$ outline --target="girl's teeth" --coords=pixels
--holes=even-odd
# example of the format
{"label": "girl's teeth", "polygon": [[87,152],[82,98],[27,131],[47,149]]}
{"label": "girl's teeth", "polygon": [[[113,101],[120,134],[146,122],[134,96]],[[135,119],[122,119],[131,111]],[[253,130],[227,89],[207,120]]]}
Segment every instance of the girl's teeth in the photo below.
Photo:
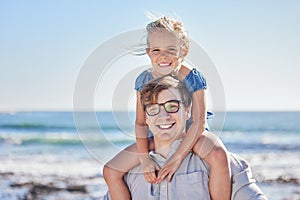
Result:
{"label": "girl's teeth", "polygon": [[165,66],[169,66],[169,64],[160,64],[160,66],[165,67]]}

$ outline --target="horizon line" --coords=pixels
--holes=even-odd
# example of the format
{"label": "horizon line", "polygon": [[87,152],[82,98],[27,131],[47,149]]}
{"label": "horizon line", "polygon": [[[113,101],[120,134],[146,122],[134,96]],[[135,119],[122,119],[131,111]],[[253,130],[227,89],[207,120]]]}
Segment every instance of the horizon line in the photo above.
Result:
{"label": "horizon line", "polygon": [[[76,113],[77,112],[128,112],[133,113],[136,111],[134,110],[119,110],[103,109],[87,110],[81,109],[83,110],[76,110],[78,111],[71,109],[31,109],[33,110],[25,109],[20,109],[18,110],[0,110],[0,114],[11,114],[24,112],[72,112]],[[291,110],[289,109],[283,110],[285,109],[271,109],[266,110],[258,109],[253,110],[239,109],[229,109],[224,111],[216,110],[215,111],[207,110],[208,111],[217,113],[220,112],[262,112],[300,112],[300,109]]]}

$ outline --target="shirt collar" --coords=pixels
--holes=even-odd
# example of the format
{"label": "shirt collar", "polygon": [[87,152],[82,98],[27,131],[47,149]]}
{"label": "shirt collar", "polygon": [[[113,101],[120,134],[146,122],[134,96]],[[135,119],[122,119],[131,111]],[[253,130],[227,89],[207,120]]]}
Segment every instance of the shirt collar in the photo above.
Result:
{"label": "shirt collar", "polygon": [[176,151],[178,148],[182,140],[183,139],[179,139],[177,140],[176,140],[172,143],[171,147],[170,152],[167,158],[163,157],[161,154],[157,153],[154,151],[150,151],[149,153],[149,157],[155,161],[160,165],[164,164]]}

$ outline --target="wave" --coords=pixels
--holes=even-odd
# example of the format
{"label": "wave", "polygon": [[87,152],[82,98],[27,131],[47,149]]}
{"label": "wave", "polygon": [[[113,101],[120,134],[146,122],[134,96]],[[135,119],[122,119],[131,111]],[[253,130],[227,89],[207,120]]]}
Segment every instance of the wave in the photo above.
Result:
{"label": "wave", "polygon": [[[36,113],[17,113],[13,115],[0,115],[0,130],[19,131],[54,131],[58,130],[67,131],[73,131],[77,128],[91,130],[99,130],[99,129],[111,131],[118,130],[134,130],[134,113],[120,112],[122,113],[100,112],[96,113],[96,120],[92,123],[89,115],[84,113],[77,117],[77,124],[75,124],[75,120],[72,112],[38,112]],[[219,123],[213,123],[217,118],[218,113],[216,112],[214,117],[210,119],[211,125],[210,130],[223,131],[260,132],[270,131],[275,133],[286,132],[300,132],[300,123],[296,120],[300,118],[300,112],[231,112],[227,113],[223,127],[214,127]]]}
{"label": "wave", "polygon": [[252,131],[263,132],[269,131],[276,132],[300,132],[300,125],[297,120],[300,116],[300,112],[231,112],[227,113],[224,126],[222,131],[235,131],[254,132]]}
{"label": "wave", "polygon": [[37,144],[44,145],[80,145],[85,144],[102,145],[115,144],[117,145],[132,142],[133,138],[121,136],[122,135],[115,135],[112,137],[100,137],[99,135],[93,134],[80,136],[75,133],[58,133],[56,134],[43,134],[45,135],[37,134],[4,134],[0,135],[0,144],[24,145],[39,145]]}
{"label": "wave", "polygon": [[[245,127],[241,128],[237,127],[224,127],[222,130],[222,132],[246,132],[250,133],[255,132],[263,132],[261,133],[267,132],[271,132],[276,134],[287,133],[299,133],[300,131],[300,129],[290,128],[284,128],[264,127]],[[220,129],[212,128],[211,127],[212,132],[214,130],[218,130]]]}
{"label": "wave", "polygon": [[[83,130],[90,130],[117,131],[133,131],[133,125],[124,125],[120,126],[111,124],[103,124],[91,126],[83,126],[77,127],[74,125],[51,125],[35,123],[16,123],[14,124],[0,124],[0,129],[4,130],[27,131],[55,131],[59,130],[64,131],[76,131],[76,129]],[[222,130],[222,132],[270,132],[274,133],[293,132],[300,132],[300,128],[288,127],[270,127],[266,126],[262,127],[251,127],[227,126],[225,125]],[[210,127],[211,131],[217,130],[218,132],[221,128],[212,127]]]}
{"label": "wave", "polygon": [[75,131],[76,129],[87,130],[98,130],[100,129],[106,131],[120,130],[124,130],[128,131],[133,130],[132,126],[125,126],[109,125],[89,126],[83,126],[77,127],[74,125],[48,125],[44,124],[24,123],[17,123],[15,124],[4,124],[0,125],[0,130],[7,130],[26,131],[55,131],[59,130],[64,131]]}
{"label": "wave", "polygon": [[1,130],[2,129],[6,129],[27,130],[44,130],[59,129],[63,129],[61,130],[68,129],[73,129],[76,127],[68,126],[48,125],[43,124],[25,123],[21,123],[19,124],[4,124],[0,125]]}
{"label": "wave", "polygon": [[254,143],[247,143],[243,142],[239,143],[230,142],[226,142],[225,144],[227,148],[231,151],[236,152],[262,152],[284,152],[282,151],[289,152],[300,152],[300,145],[298,144],[276,144]]}

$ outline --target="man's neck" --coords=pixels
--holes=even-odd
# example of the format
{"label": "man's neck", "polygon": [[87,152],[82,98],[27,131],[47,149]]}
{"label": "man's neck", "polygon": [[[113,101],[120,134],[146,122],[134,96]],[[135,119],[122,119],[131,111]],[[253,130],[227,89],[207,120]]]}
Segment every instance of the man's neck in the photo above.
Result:
{"label": "man's neck", "polygon": [[166,158],[167,158],[170,152],[171,148],[171,143],[165,144],[159,144],[155,143],[155,152],[161,155]]}
{"label": "man's neck", "polygon": [[166,158],[168,158],[169,153],[170,153],[173,142],[177,140],[182,139],[182,136],[184,135],[181,135],[177,137],[172,140],[168,141],[162,141],[154,138],[155,152],[161,155]]}

